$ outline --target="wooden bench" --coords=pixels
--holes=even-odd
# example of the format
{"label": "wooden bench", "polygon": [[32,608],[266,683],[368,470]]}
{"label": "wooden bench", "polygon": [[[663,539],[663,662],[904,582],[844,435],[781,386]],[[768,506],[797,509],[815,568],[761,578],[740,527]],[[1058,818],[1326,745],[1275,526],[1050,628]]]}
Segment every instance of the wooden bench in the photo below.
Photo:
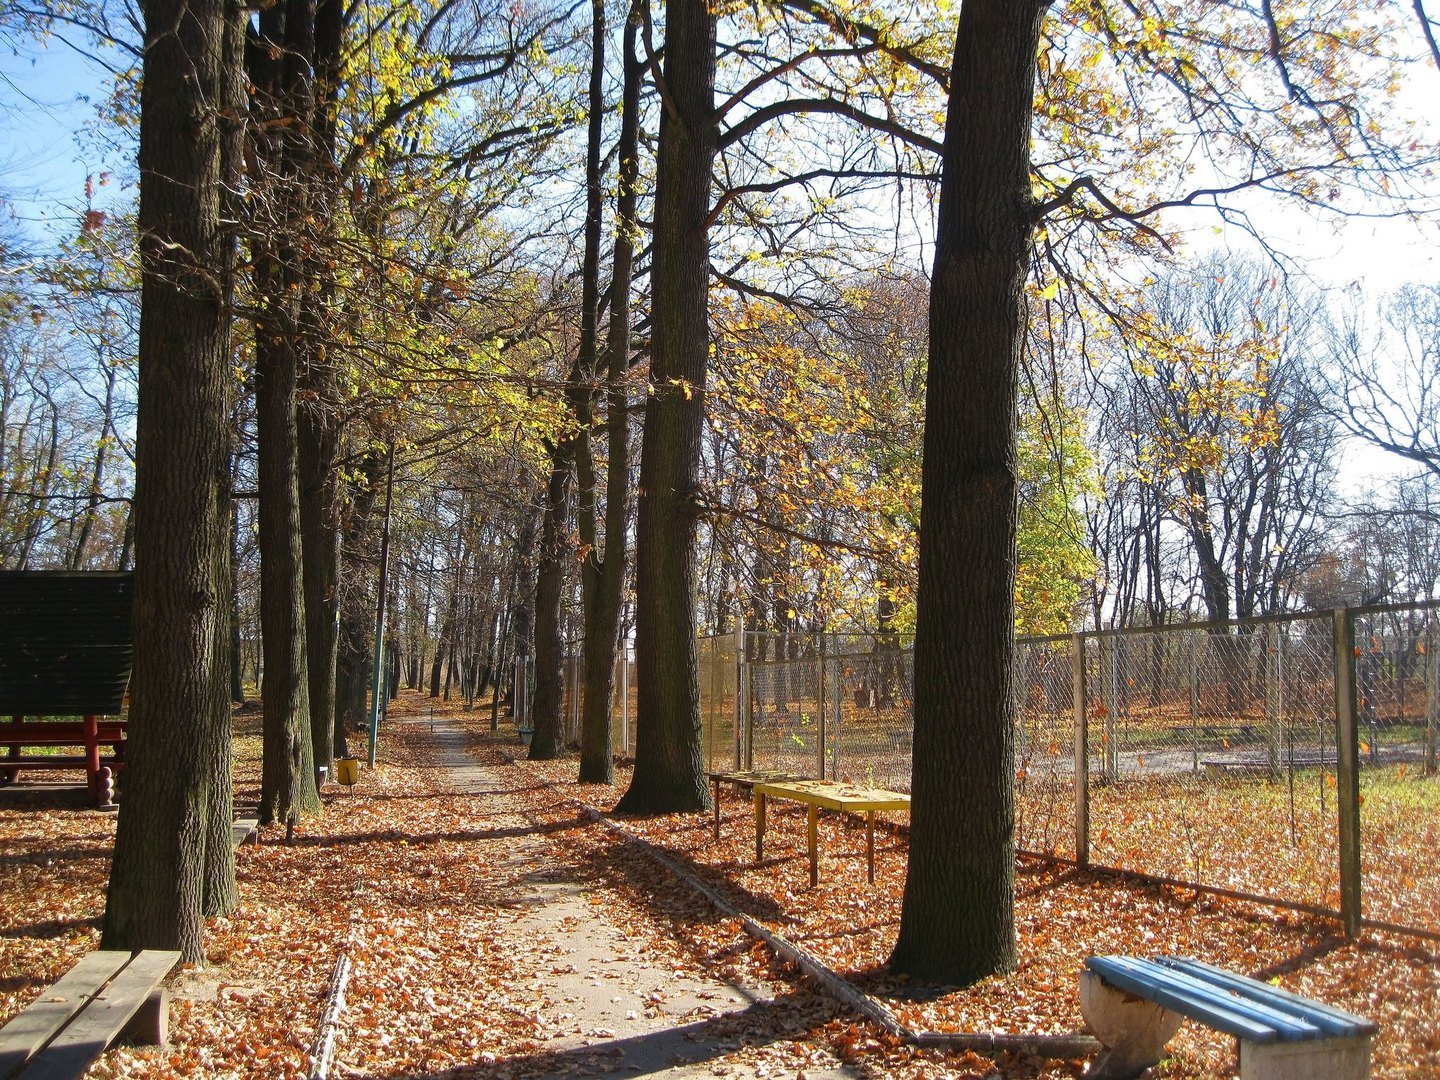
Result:
{"label": "wooden bench", "polygon": [[818,809],[823,808],[866,815],[867,862],[868,881],[874,883],[874,814],[878,811],[909,809],[910,795],[883,789],[866,788],[830,781],[814,780],[756,782],[752,785],[756,824],[756,863],[762,861],[767,799],[774,798],[800,802],[807,805],[807,834],[811,887],[818,884]]}
{"label": "wooden bench", "polygon": [[21,1080],[71,1080],[80,1076],[117,1036],[124,1034],[142,1043],[165,1046],[168,1038],[168,992],[159,984],[181,958],[177,951],[145,951],[135,955],[122,951],[97,951],[86,955],[65,975],[0,1030],[0,1080],[20,1074]]}
{"label": "wooden bench", "polygon": [[259,822],[257,815],[241,816],[232,822],[232,839],[234,848],[238,850],[245,843],[259,844],[258,826]]}
{"label": "wooden bench", "polygon": [[721,825],[720,794],[721,786],[727,784],[751,790],[756,783],[791,781],[805,778],[795,774],[780,770],[762,770],[751,770],[718,771],[706,773],[713,787],[713,833],[715,841],[719,842]]}
{"label": "wooden bench", "polygon": [[[0,748],[6,748],[6,755],[0,758],[0,786],[14,782],[23,770],[51,770],[80,769],[86,772],[90,793],[98,801],[103,801],[102,769],[108,768],[112,775],[123,767],[126,730],[126,721],[100,721],[94,716],[87,716],[81,721],[62,721],[44,720],[24,723],[18,715],[11,723],[0,723]],[[84,752],[78,755],[54,754],[24,754],[24,747],[76,747]],[[106,757],[101,754],[102,746],[110,746],[112,753]]]}
{"label": "wooden bench", "polygon": [[1185,1017],[1236,1037],[1238,1044],[1239,1076],[1244,1080],[1359,1080],[1369,1076],[1371,1040],[1377,1029],[1375,1023],[1264,983],[1198,961],[1172,957],[1091,956],[1081,976],[1080,1003],[1084,1018],[1105,1049],[1086,1076],[1113,1079],[1136,1076],[1162,1059],[1165,1046]]}

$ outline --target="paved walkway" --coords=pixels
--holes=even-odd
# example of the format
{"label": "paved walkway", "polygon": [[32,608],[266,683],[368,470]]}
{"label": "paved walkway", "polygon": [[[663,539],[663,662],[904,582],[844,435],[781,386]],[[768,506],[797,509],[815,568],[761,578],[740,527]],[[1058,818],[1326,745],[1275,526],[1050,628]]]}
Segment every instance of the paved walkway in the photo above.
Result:
{"label": "paved walkway", "polygon": [[[516,931],[533,930],[561,948],[565,957],[541,974],[545,1017],[567,1033],[549,1039],[543,1050],[554,1057],[554,1067],[542,1075],[560,1077],[580,1073],[630,1076],[660,1073],[670,1078],[748,1075],[750,1069],[724,1059],[746,1042],[774,1039],[770,1002],[779,987],[742,987],[646,962],[642,938],[631,934],[603,904],[590,903],[596,887],[564,862],[562,842],[522,830],[534,825],[505,798],[508,782],[470,756],[463,730],[437,718],[434,729],[437,787],[481,798],[477,811],[496,827],[520,830],[508,863],[533,891],[533,900]],[[805,1076],[814,1080],[859,1075],[837,1066],[830,1070],[805,1069]]]}

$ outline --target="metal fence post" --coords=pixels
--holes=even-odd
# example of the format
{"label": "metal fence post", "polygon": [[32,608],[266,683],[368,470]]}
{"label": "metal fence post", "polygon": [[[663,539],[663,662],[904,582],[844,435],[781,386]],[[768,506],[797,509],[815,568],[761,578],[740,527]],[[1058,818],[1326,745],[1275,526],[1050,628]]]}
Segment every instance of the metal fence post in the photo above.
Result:
{"label": "metal fence post", "polygon": [[826,779],[826,738],[827,732],[826,695],[825,635],[820,632],[817,636],[817,726],[818,735],[817,742],[817,776],[822,781]]}
{"label": "metal fence post", "polygon": [[754,718],[751,698],[752,692],[753,673],[748,660],[748,634],[741,646],[739,707],[743,720],[743,768],[748,770],[753,768],[753,730]]}
{"label": "metal fence post", "polygon": [[1362,907],[1362,879],[1360,839],[1359,744],[1356,716],[1355,650],[1353,621],[1348,610],[1342,607],[1333,611],[1335,712],[1337,724],[1337,784],[1339,859],[1342,922],[1348,938],[1357,936],[1360,928]]}
{"label": "metal fence post", "polygon": [[1075,859],[1082,866],[1089,866],[1088,771],[1087,691],[1085,661],[1085,634],[1076,632],[1071,637],[1074,724],[1075,824]]}
{"label": "metal fence post", "polygon": [[1272,623],[1265,626],[1265,655],[1262,667],[1265,679],[1264,702],[1267,724],[1267,762],[1272,779],[1278,779],[1281,771],[1283,721],[1279,687],[1281,676],[1278,627]]}
{"label": "metal fence post", "polygon": [[620,679],[622,708],[621,713],[623,735],[622,739],[624,752],[628,755],[632,750],[630,736],[629,692],[630,684],[630,662],[628,645],[622,641],[620,652],[621,675]]}
{"label": "metal fence post", "polygon": [[1437,772],[1437,737],[1440,733],[1440,683],[1440,650],[1437,645],[1435,632],[1436,619],[1433,613],[1427,622],[1425,662],[1423,668],[1427,705],[1425,746],[1424,751],[1424,773],[1428,776]]}
{"label": "metal fence post", "polygon": [[733,746],[733,763],[736,770],[740,769],[742,763],[743,745],[743,726],[745,711],[745,626],[743,611],[737,614],[734,646],[736,651],[736,673]]}

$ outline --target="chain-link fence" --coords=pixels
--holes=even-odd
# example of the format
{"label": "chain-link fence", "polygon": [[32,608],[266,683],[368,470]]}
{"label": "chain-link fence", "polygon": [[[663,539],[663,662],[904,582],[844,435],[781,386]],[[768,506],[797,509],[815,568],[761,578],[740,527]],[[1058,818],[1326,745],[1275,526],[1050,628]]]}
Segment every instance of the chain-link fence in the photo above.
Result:
{"label": "chain-link fence", "polygon": [[[1436,779],[1440,607],[1432,603],[1356,611],[1338,622],[1333,612],[1018,640],[1016,646],[1016,829],[1021,850],[1309,909],[1361,911],[1366,920],[1440,934],[1440,779]],[[750,634],[734,681],[740,691],[739,741],[708,741],[710,768],[769,768],[908,791],[910,786],[913,666],[910,644],[893,636]],[[1358,851],[1353,857],[1342,842],[1351,787],[1341,751],[1354,746]],[[1355,900],[1345,900],[1345,865],[1364,867]],[[1343,707],[1337,672],[1354,683],[1354,710]]]}
{"label": "chain-link fence", "polygon": [[[1440,935],[1440,777],[1436,776],[1440,733],[1440,605],[1433,602],[1335,613],[1315,612],[1221,624],[1195,624],[1018,640],[1016,652],[1016,822],[1019,847],[1026,852],[1309,909],[1348,912],[1348,918]],[[752,767],[909,792],[913,733],[913,652],[911,640],[896,634],[842,635],[752,632],[698,639],[703,753],[710,771]],[[614,730],[616,752],[633,753],[635,730],[634,660],[629,654],[617,662]],[[566,663],[565,718],[570,739],[579,740],[581,664]]]}
{"label": "chain-link fence", "polygon": [[1322,616],[1224,627],[1173,628],[1138,634],[1098,634],[1085,640],[1084,719],[1087,733],[1089,858],[1093,863],[1315,907],[1339,907],[1332,619]]}
{"label": "chain-link fence", "polygon": [[1360,854],[1365,916],[1372,921],[1440,931],[1440,779],[1436,774],[1440,722],[1440,608],[1400,606],[1366,612],[1356,617],[1354,637],[1356,712],[1360,762]]}

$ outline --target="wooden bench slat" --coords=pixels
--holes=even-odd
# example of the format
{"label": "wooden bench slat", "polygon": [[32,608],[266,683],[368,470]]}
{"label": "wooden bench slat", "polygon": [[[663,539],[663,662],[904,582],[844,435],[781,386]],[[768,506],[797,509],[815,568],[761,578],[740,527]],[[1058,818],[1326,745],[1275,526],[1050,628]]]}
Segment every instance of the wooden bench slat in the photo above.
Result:
{"label": "wooden bench slat", "polygon": [[[14,741],[28,744],[36,740],[67,739],[83,742],[85,738],[84,724],[78,723],[64,723],[40,721],[17,723],[0,721],[0,743]],[[97,735],[101,741],[122,740],[126,737],[127,725],[121,722],[99,722],[97,726]]]}
{"label": "wooden bench slat", "polygon": [[237,849],[253,836],[255,835],[259,824],[258,817],[251,816],[236,819],[232,825],[232,842]]}
{"label": "wooden bench slat", "polygon": [[1192,959],[1161,956],[1153,958],[1154,962],[1172,970],[1180,971],[1230,992],[1261,1000],[1272,1007],[1300,1017],[1322,1029],[1330,1037],[1347,1038],[1378,1033],[1378,1025],[1364,1018],[1263,982]]}
{"label": "wooden bench slat", "polygon": [[[28,755],[13,757],[0,757],[0,768],[16,768],[28,770],[52,768],[57,769],[86,769],[87,761],[83,755]],[[106,758],[104,763],[110,764]]]}
{"label": "wooden bench slat", "polygon": [[0,1080],[11,1075],[36,1053],[113,975],[129,961],[129,953],[112,951],[96,951],[86,955],[30,1005],[0,1029]]}
{"label": "wooden bench slat", "polygon": [[126,1026],[132,1017],[146,1002],[152,992],[180,959],[179,951],[144,951],[129,961],[119,973],[90,1003],[79,1016],[34,1058],[22,1080],[69,1080],[82,1074],[84,1070]]}
{"label": "wooden bench slat", "polygon": [[884,789],[866,788],[830,781],[801,780],[785,782],[761,782],[755,784],[753,790],[768,796],[797,801],[839,811],[859,812],[907,809],[911,801],[909,795]]}
{"label": "wooden bench slat", "polygon": [[1219,989],[1192,976],[1139,958],[1120,956],[1098,956],[1087,959],[1086,966],[1118,989],[1139,995],[1175,1012],[1237,1037],[1259,1043],[1317,1038],[1326,1034],[1321,1028],[1306,1020]]}

